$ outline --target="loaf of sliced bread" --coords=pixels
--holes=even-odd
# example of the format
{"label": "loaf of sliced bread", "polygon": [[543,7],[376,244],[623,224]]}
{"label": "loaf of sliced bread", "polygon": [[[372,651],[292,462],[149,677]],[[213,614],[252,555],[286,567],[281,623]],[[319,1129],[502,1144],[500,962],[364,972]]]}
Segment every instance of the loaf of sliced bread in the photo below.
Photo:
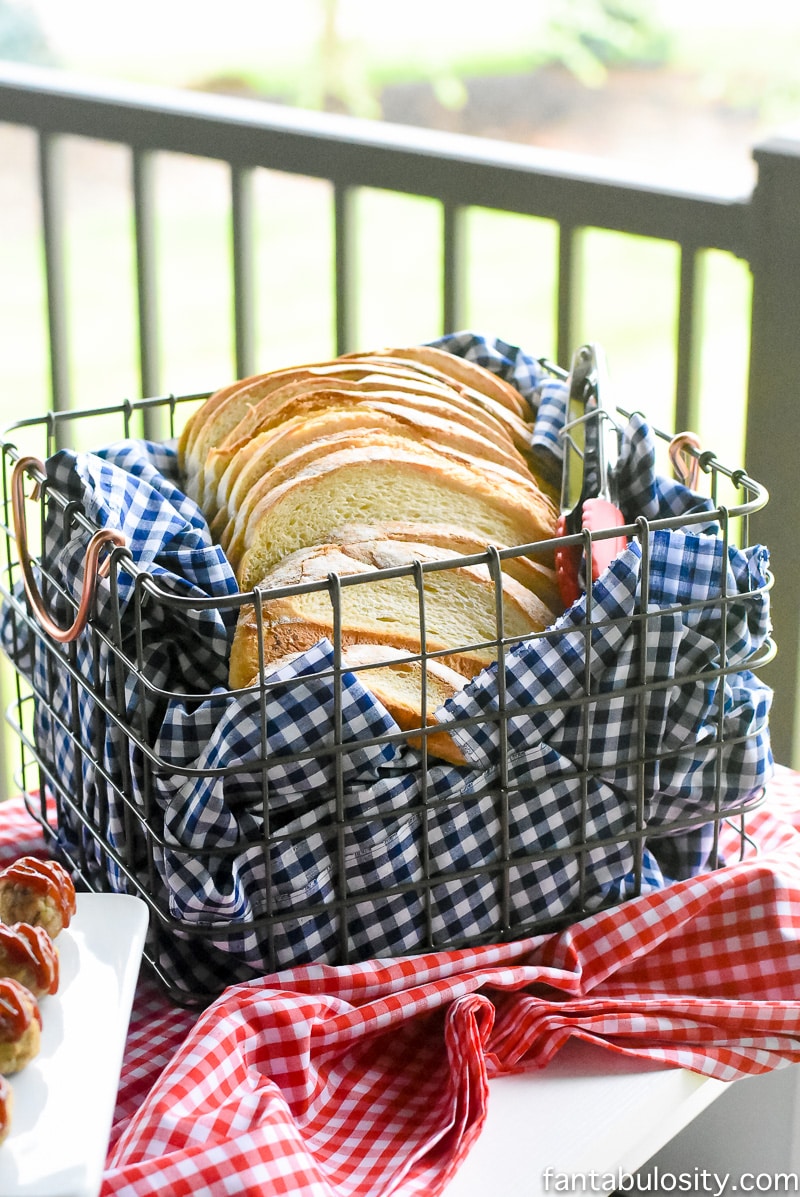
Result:
{"label": "loaf of sliced bread", "polygon": [[527,486],[521,481],[512,485],[478,461],[467,467],[421,445],[398,448],[379,445],[328,453],[264,496],[252,511],[246,528],[242,559],[236,571],[241,590],[250,590],[275,564],[298,548],[323,542],[331,528],[354,522],[376,523],[400,517],[410,522],[451,523],[465,528],[488,543],[521,546],[554,537],[557,514],[554,504],[532,482]]}
{"label": "loaf of sliced bread", "polygon": [[[535,595],[504,574],[498,588],[487,567],[448,565],[448,551],[413,542],[363,541],[344,545],[320,544],[291,553],[260,579],[260,619],[254,604],[241,608],[230,659],[230,685],[235,688],[247,685],[259,674],[260,667],[285,657],[289,653],[307,650],[325,636],[343,647],[365,643],[386,645],[412,654],[435,653],[445,666],[470,678],[497,659],[500,643],[532,636],[552,624],[553,614]],[[298,588],[295,593],[275,594],[283,588]],[[358,576],[358,584],[347,584],[347,578]]]}

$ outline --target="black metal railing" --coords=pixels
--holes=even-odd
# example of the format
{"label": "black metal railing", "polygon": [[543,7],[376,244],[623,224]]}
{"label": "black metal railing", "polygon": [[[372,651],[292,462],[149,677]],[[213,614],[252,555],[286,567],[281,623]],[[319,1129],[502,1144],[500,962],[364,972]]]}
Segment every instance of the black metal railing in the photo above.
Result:
{"label": "black metal railing", "polygon": [[579,246],[587,229],[613,230],[676,245],[680,256],[674,344],[674,428],[690,427],[698,409],[697,359],[703,342],[697,277],[707,250],[725,250],[748,263],[753,283],[745,447],[747,472],[769,488],[772,502],[753,521],[752,533],[770,547],[777,583],[773,591],[774,627],[780,653],[767,678],[776,693],[772,722],[775,756],[786,764],[797,762],[798,682],[800,678],[800,617],[793,587],[799,574],[795,521],[800,509],[794,488],[800,359],[796,327],[800,313],[800,141],[777,138],[754,149],[759,179],[751,194],[733,197],[658,186],[616,173],[598,162],[580,162],[530,147],[279,107],[256,101],[86,80],[55,71],[4,64],[0,69],[0,121],[29,128],[37,137],[50,356],[50,394],[41,400],[58,411],[71,407],[70,339],[82,313],[70,311],[64,252],[66,216],[59,147],[65,137],[89,138],[128,147],[135,247],[136,337],[141,395],[158,395],[168,388],[161,376],[156,186],[153,167],[160,152],[177,153],[224,163],[229,167],[233,344],[237,377],[256,368],[253,257],[256,217],[252,180],[260,167],[330,183],[333,233],[334,342],[337,353],[357,348],[356,196],[366,188],[431,198],[441,209],[440,306],[443,332],[465,327],[466,222],[472,209],[481,208],[553,221],[556,230],[555,355],[565,362],[579,339],[578,314],[584,277]]}

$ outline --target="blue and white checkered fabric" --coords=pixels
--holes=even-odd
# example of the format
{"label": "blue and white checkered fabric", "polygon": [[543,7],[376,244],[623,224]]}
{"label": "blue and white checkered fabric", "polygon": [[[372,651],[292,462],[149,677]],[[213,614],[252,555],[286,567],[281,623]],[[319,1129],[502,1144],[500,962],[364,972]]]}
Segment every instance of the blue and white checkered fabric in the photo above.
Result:
{"label": "blue and white checkered fabric", "polygon": [[[75,689],[58,655],[48,652],[8,604],[2,623],[3,646],[35,687],[37,748],[68,793],[78,794],[87,820],[100,826],[128,869],[154,876],[158,900],[187,931],[162,937],[160,965],[178,988],[207,989],[293,963],[404,953],[488,937],[630,896],[709,867],[715,809],[732,809],[765,783],[771,769],[768,727],[770,692],[747,667],[769,633],[766,550],[726,550],[718,529],[703,519],[710,503],[655,473],[654,438],[642,416],[634,416],[625,430],[619,478],[626,518],[687,515],[685,529],[651,533],[645,560],[648,609],[642,612],[642,547],[634,541],[593,586],[589,613],[585,596],[539,639],[505,649],[502,666],[487,669],[436,715],[451,730],[468,764],[424,763],[356,674],[335,675],[332,645],[321,642],[271,678],[265,703],[258,691],[232,695],[226,687],[228,656],[238,609],[219,602],[236,594],[236,579],[197,507],[178,489],[176,453],[169,446],[126,440],[95,453],[60,452],[46,464],[50,483],[83,507],[92,523],[123,530],[134,561],[168,593],[194,600],[177,612],[119,570],[119,628],[108,582],[100,585],[95,623],[106,637],[82,636],[73,663],[88,687]],[[537,413],[535,442],[558,457],[566,388],[534,359],[499,340],[461,332],[436,344],[475,360],[515,383]],[[47,571],[77,596],[87,536],[53,518],[46,529]],[[65,847],[86,853],[90,874],[115,889],[128,889],[127,877],[67,810],[59,828]],[[71,620],[70,605],[54,594],[51,605],[56,619]]]}

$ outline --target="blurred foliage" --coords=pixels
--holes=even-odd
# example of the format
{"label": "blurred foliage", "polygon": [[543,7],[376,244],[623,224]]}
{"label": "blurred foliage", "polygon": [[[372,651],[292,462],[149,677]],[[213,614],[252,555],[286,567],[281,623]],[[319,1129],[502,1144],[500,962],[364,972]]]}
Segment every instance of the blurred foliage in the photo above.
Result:
{"label": "blurred foliage", "polygon": [[359,41],[342,33],[339,0],[317,0],[320,10],[320,30],[311,54],[309,68],[297,82],[298,91],[293,101],[302,107],[339,111],[375,118],[381,117],[379,96],[371,80],[367,62]]}
{"label": "blurred foliage", "polygon": [[662,63],[668,55],[669,41],[666,31],[660,27],[656,13],[649,0],[552,0],[541,51],[545,62],[562,65],[589,87],[601,85],[605,80],[608,68],[627,63]]}
{"label": "blurred foliage", "polygon": [[18,0],[0,0],[0,59],[46,65],[53,65],[54,58],[36,15],[27,5]]}
{"label": "blurred foliage", "polygon": [[[663,62],[667,58],[669,41],[650,0],[548,0],[544,7],[545,16],[535,44],[518,43],[501,73],[509,73],[515,69],[529,71],[550,65],[561,65],[587,86],[602,86],[610,67],[626,63]],[[385,79],[381,79],[369,62],[357,37],[342,32],[342,0],[317,0],[321,13],[320,32],[313,51],[311,69],[296,84],[297,90],[291,101],[306,107],[337,110],[374,118],[380,117],[380,92]],[[461,109],[468,100],[467,76],[490,73],[498,67],[491,57],[481,58],[480,45],[468,61],[452,62],[437,69],[423,56],[420,64],[408,63],[406,81],[413,80],[421,65],[439,103],[447,109]]]}

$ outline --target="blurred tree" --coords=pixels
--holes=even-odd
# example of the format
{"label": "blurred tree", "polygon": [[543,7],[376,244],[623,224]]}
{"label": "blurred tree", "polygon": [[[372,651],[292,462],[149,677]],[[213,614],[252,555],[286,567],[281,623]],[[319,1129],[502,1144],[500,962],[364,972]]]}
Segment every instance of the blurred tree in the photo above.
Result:
{"label": "blurred tree", "polygon": [[362,48],[357,40],[345,34],[342,29],[340,0],[317,0],[320,12],[319,32],[314,46],[310,68],[299,84],[297,102],[303,107],[344,112],[366,117],[379,118],[381,114],[378,91],[370,80],[367,63]]}

